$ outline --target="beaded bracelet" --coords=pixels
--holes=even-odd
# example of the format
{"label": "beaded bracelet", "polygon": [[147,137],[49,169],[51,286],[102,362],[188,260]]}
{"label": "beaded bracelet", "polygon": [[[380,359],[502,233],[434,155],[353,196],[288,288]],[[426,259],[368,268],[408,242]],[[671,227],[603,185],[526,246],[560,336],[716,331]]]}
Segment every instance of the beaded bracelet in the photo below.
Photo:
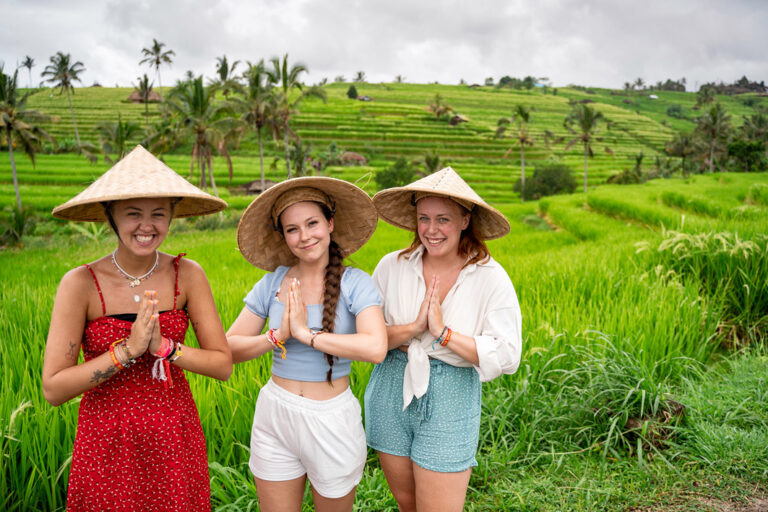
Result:
{"label": "beaded bracelet", "polygon": [[122,370],[125,368],[120,362],[117,357],[115,353],[115,347],[118,342],[117,342],[110,344],[109,350],[110,356],[112,360],[114,365],[120,370]]}
{"label": "beaded bracelet", "polygon": [[168,361],[172,362],[176,361],[182,355],[181,344],[177,342],[175,348],[174,352],[170,355]]}
{"label": "beaded bracelet", "polygon": [[440,336],[433,341],[432,346],[431,345],[432,350],[435,350],[435,345],[437,344],[441,344],[439,345],[444,346],[444,337],[446,333],[446,331],[450,331],[446,324],[441,332]]}
{"label": "beaded bracelet", "polygon": [[449,327],[448,330],[448,331],[443,340],[440,344],[442,346],[446,346],[448,343],[450,339],[453,332]]}
{"label": "beaded bracelet", "polygon": [[282,352],[281,357],[282,359],[286,359],[287,351],[284,344],[286,340],[278,340],[275,334],[278,329],[269,329],[266,334],[268,340],[275,346],[280,348]]}

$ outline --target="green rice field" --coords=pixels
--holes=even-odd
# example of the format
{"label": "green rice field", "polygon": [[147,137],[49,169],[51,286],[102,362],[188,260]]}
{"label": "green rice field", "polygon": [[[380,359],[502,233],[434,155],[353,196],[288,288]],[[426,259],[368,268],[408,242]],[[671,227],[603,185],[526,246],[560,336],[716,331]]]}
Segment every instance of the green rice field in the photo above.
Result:
{"label": "green rice field", "polygon": [[[735,258],[725,270],[737,274],[750,265],[755,293],[767,297],[768,255],[766,206],[744,203],[752,189],[762,187],[765,176],[729,174],[650,182],[642,186],[603,186],[588,195],[557,196],[534,204],[497,203],[513,224],[511,235],[489,244],[493,255],[508,270],[519,294],[524,321],[524,356],[519,372],[485,384],[479,462],[470,484],[466,510],[684,510],[699,499],[748,504],[765,495],[768,478],[768,357],[763,338],[767,312],[764,301],[747,321],[754,338],[737,346],[721,327],[735,320],[726,314],[727,294],[740,290],[708,290],[701,270],[691,274],[664,255],[663,243],[673,235],[678,245],[700,233],[733,233],[755,243],[748,258]],[[112,236],[72,234],[32,237],[25,248],[0,251],[3,308],[0,312],[0,351],[3,395],[0,404],[0,486],[1,506],[8,510],[63,510],[79,400],[53,408],[42,398],[40,375],[50,312],[58,280],[70,268],[111,250]],[[189,375],[207,439],[214,506],[218,510],[256,510],[256,495],[247,466],[249,433],[257,390],[269,377],[269,361],[259,360],[235,366],[233,377],[225,383]],[[172,253],[184,251],[206,269],[225,327],[236,318],[244,295],[263,272],[248,265],[237,252],[232,219],[225,219],[223,228],[200,230],[194,224],[178,220],[163,250]],[[358,510],[396,510],[375,456],[371,455],[356,503]],[[370,273],[381,255],[406,245],[409,235],[381,222],[373,239],[351,261]],[[356,363],[352,375],[354,393],[361,399],[372,366]],[[682,404],[684,412],[676,417],[673,404]],[[703,197],[710,210],[696,206]],[[696,261],[707,264],[707,252]]]}

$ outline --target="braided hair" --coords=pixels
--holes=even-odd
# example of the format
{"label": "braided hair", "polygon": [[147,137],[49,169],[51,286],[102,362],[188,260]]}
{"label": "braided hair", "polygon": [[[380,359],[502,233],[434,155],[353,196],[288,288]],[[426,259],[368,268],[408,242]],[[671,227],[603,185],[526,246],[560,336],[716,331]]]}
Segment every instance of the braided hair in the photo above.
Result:
{"label": "braided hair", "polygon": [[[341,279],[344,268],[342,264],[343,260],[343,256],[341,249],[335,241],[331,240],[329,247],[329,260],[325,270],[322,324],[322,330],[326,332],[333,332],[335,321],[336,311],[341,289]],[[325,357],[329,365],[326,380],[330,384],[332,380],[332,372],[335,357],[326,353]]]}

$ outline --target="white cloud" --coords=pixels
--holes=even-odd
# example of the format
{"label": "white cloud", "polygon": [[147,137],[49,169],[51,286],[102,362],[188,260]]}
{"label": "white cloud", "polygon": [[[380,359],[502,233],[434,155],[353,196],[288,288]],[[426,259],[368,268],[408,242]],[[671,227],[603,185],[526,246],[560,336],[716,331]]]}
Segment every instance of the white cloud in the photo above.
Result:
{"label": "white cloud", "polygon": [[417,2],[402,0],[266,0],[243,2],[232,0],[168,0],[164,2],[128,0],[55,2],[50,0],[0,1],[0,57],[7,71],[28,54],[35,58],[35,81],[55,51],[65,51],[84,63],[83,84],[128,85],[149,68],[139,65],[141,50],[157,38],[177,53],[172,65],[161,68],[163,85],[170,85],[188,70],[212,76],[217,56],[226,54],[231,61],[268,59],[288,52],[290,62],[303,62],[310,70],[308,81],[365,71],[370,81],[391,81],[398,73],[410,81],[456,83],[460,78],[477,83],[489,76],[547,76],[557,85],[574,84],[617,87],[640,76],[648,82],[686,77],[690,87],[711,80],[732,81],[745,74],[752,79],[767,80],[768,59],[763,49],[768,46],[768,8],[762,0],[696,1],[541,0],[535,3],[518,0],[424,0]]}

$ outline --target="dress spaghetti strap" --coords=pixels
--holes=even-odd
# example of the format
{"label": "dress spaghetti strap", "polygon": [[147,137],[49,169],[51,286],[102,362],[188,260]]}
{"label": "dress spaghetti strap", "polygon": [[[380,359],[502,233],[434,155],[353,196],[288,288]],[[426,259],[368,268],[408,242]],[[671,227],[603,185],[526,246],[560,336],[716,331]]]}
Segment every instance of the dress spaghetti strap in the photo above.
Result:
{"label": "dress spaghetti strap", "polygon": [[174,294],[174,298],[173,309],[176,310],[177,298],[179,294],[180,296],[180,291],[178,285],[178,272],[180,263],[180,259],[186,255],[186,253],[179,253],[173,260],[174,269],[175,273]]}
{"label": "dress spaghetti strap", "polygon": [[[90,272],[92,276],[96,286],[100,299],[102,307],[102,315],[106,317],[106,312],[105,303],[101,289],[98,281],[93,270],[88,264],[83,264]],[[175,298],[174,301],[175,304]]]}

